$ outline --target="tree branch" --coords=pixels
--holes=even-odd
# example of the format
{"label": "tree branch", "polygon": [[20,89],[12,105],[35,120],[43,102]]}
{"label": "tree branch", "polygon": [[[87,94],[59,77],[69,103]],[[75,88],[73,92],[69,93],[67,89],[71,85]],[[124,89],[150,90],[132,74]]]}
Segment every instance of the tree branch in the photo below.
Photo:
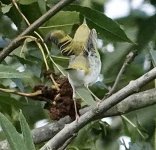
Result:
{"label": "tree branch", "polygon": [[[135,94],[132,95],[128,97],[118,104],[106,112],[100,115],[97,119],[100,118],[115,116],[120,115],[136,110],[156,104],[156,89],[152,89],[150,90],[149,90]],[[63,118],[58,121],[53,122],[46,125],[42,127],[38,128],[32,130],[33,139],[35,144],[38,144],[46,141],[55,136],[59,131],[63,129],[65,125],[70,123],[73,121],[69,118],[71,117],[66,116],[68,117]],[[0,149],[3,150],[7,150],[8,145],[7,144],[6,140],[0,142]],[[85,113],[91,109],[90,107],[86,107],[86,108],[80,110],[80,113],[81,115]]]}
{"label": "tree branch", "polygon": [[90,110],[80,117],[78,121],[75,121],[64,127],[64,129],[63,129],[44,145],[41,149],[42,150],[52,149],[55,150],[62,146],[66,140],[70,138],[72,135],[76,133],[83,127],[88,123],[92,121],[97,119],[98,117],[99,116],[109,110],[109,109],[117,104],[130,95],[136,92],[143,86],[152,80],[156,78],[156,68],[153,69],[139,78],[133,81],[132,81],[125,87],[108,98],[106,99],[98,105],[99,106]]}
{"label": "tree branch", "polygon": [[122,115],[126,113],[146,107],[156,104],[156,89],[152,89],[142,92],[137,93],[127,97],[127,98],[124,99],[124,100],[113,107],[106,112],[102,114],[100,115],[102,116],[98,116],[99,118],[106,117],[121,115]]}
{"label": "tree branch", "polygon": [[[146,91],[131,95],[115,106],[111,108],[111,109],[97,117],[97,119],[100,118],[115,116],[120,115],[136,110],[156,104],[156,89],[152,89]],[[39,143],[44,142],[55,136],[55,134],[61,130],[67,123],[71,123],[71,121],[69,117],[66,117],[55,123],[51,123],[40,128],[36,129],[35,128],[32,132],[34,141],[36,144]],[[91,107],[87,107],[80,110],[80,114],[82,115],[88,111],[91,110]]]}
{"label": "tree branch", "polygon": [[0,62],[1,62],[16,48],[21,44],[21,37],[29,34],[39,27],[40,26],[49,19],[62,9],[64,7],[74,1],[75,0],[62,0],[59,2],[43,15],[33,23],[25,30],[17,37],[5,48],[3,50],[0,54]]}
{"label": "tree branch", "polygon": [[55,122],[46,125],[42,127],[38,128],[32,130],[33,140],[35,144],[37,144],[48,140],[56,135],[59,131],[63,129],[65,125],[71,123],[72,121],[70,117],[68,116],[67,116],[63,118],[58,121],[53,121]]}

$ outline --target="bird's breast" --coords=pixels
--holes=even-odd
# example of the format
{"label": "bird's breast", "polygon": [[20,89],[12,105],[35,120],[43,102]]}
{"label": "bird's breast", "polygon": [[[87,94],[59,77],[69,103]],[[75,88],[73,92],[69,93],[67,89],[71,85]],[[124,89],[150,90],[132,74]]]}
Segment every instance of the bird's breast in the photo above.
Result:
{"label": "bird's breast", "polygon": [[78,69],[75,69],[71,70],[68,72],[71,80],[72,80],[74,86],[77,87],[82,86],[84,84],[85,72],[86,71]]}

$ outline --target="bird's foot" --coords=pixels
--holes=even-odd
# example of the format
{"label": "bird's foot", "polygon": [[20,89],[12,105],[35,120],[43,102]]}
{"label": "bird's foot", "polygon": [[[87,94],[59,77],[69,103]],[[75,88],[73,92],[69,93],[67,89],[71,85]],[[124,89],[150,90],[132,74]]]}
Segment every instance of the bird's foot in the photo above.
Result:
{"label": "bird's foot", "polygon": [[75,119],[76,123],[78,123],[80,116],[77,114],[75,114]]}
{"label": "bird's foot", "polygon": [[73,97],[74,104],[75,114],[75,119],[77,123],[79,119],[80,118],[78,112],[76,101],[76,99],[74,95]]}
{"label": "bird's foot", "polygon": [[101,105],[102,100],[98,99],[97,101],[96,99],[96,107],[99,108],[100,103]]}

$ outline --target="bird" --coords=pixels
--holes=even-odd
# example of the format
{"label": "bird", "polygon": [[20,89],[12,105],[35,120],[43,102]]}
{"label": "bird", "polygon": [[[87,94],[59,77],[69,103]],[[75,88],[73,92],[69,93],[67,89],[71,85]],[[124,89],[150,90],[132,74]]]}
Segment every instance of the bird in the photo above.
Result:
{"label": "bird", "polygon": [[70,84],[71,84],[73,91],[73,98],[75,107],[76,119],[78,120],[79,117],[76,108],[76,89],[80,87],[85,86],[91,93],[95,98],[95,99],[99,101],[99,98],[96,96],[94,94],[88,87],[95,83],[97,80],[100,74],[101,70],[101,61],[99,52],[98,52],[96,44],[97,44],[97,34],[95,29],[92,29],[89,35],[85,46],[82,52],[78,55],[71,56],[68,67],[66,70],[68,71],[68,79]]}
{"label": "bird", "polygon": [[56,31],[50,34],[50,40],[57,45],[60,49],[63,55],[69,56],[69,64],[67,69],[66,69],[69,82],[70,83],[73,90],[73,96],[74,104],[75,108],[76,120],[79,118],[76,105],[76,92],[77,88],[84,86],[85,87],[89,90],[95,99],[100,100],[94,94],[88,87],[96,83],[101,71],[101,62],[100,55],[97,48],[97,33],[95,29],[90,29],[87,25],[85,21],[81,26],[77,29],[73,39],[62,31]]}
{"label": "bird", "polygon": [[80,86],[83,84],[87,87],[95,83],[100,74],[101,70],[101,62],[100,55],[97,49],[96,44],[97,34],[95,29],[92,29],[90,32],[89,36],[83,51],[78,55],[75,55],[71,56],[68,67],[69,68],[65,70],[68,70],[70,77],[72,81],[75,86]]}

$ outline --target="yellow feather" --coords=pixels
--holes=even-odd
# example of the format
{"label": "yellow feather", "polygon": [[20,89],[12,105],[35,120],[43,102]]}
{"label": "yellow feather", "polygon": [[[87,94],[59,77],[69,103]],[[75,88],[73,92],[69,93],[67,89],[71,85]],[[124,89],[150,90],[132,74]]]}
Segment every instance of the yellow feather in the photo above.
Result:
{"label": "yellow feather", "polygon": [[84,70],[84,73],[87,74],[89,73],[89,67],[90,69],[89,64],[88,58],[87,60],[86,57],[80,54],[80,55],[75,57],[74,55],[73,59],[72,57],[70,63],[68,67],[69,68],[75,69]]}
{"label": "yellow feather", "polygon": [[87,42],[90,32],[90,30],[86,23],[85,22],[81,25],[80,25],[78,29],[77,29],[73,39],[67,34],[63,31],[62,30],[58,30],[54,31],[49,34],[47,39],[52,42],[56,44],[60,49],[62,54],[68,56],[73,55],[77,55],[77,56],[82,52],[85,50],[85,46]]}

